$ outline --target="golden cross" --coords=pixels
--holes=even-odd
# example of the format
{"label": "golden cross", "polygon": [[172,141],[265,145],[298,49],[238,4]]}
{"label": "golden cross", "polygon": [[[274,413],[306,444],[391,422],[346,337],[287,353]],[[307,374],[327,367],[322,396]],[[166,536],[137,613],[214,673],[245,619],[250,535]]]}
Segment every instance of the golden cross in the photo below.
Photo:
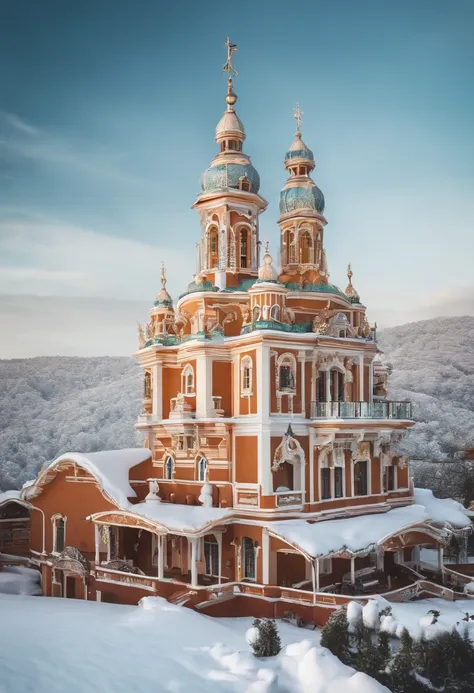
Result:
{"label": "golden cross", "polygon": [[268,254],[269,252],[269,242],[267,239],[265,246],[265,254]]}
{"label": "golden cross", "polygon": [[163,288],[165,287],[166,283],[166,269],[163,261],[162,260],[161,269],[161,281]]}
{"label": "golden cross", "polygon": [[237,51],[239,47],[235,44],[231,44],[229,36],[224,44],[227,48],[227,60],[225,64],[222,69],[230,74],[229,75],[233,74],[237,76],[237,72],[232,64],[232,56],[233,52]]}
{"label": "golden cross", "polygon": [[300,126],[302,122],[302,117],[303,113],[300,108],[299,104],[297,103],[293,116],[295,119],[297,123],[297,128],[298,132],[300,130]]}

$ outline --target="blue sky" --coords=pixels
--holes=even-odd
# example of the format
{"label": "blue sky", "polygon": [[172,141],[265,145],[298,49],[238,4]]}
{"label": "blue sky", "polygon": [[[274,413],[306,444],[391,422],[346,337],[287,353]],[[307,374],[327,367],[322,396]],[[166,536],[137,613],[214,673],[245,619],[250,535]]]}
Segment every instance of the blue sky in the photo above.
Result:
{"label": "blue sky", "polygon": [[0,293],[112,298],[151,301],[157,290],[161,258],[169,264],[170,290],[177,296],[192,278],[200,221],[190,207],[199,191],[199,177],[215,154],[214,128],[225,106],[224,41],[227,35],[240,46],[236,55],[238,112],[248,132],[245,146],[261,176],[261,194],[271,203],[261,220],[261,234],[276,251],[279,192],[285,181],[282,159],[293,137],[292,109],[298,100],[303,111],[303,138],[316,155],[315,179],[326,195],[326,243],[332,282],[344,286],[347,261],[353,263],[354,283],[375,317],[403,315],[409,309],[472,297],[474,145],[472,124],[474,112],[474,4],[470,0],[448,3],[435,0],[288,2],[203,3],[114,0],[67,2],[61,0],[17,0],[3,5],[0,27]]}

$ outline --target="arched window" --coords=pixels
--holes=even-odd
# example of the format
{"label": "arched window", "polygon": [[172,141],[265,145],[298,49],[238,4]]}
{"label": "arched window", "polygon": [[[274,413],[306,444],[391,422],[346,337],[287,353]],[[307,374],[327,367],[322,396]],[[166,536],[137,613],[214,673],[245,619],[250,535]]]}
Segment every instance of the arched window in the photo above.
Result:
{"label": "arched window", "polygon": [[244,579],[252,580],[256,580],[256,573],[255,552],[254,543],[252,539],[248,537],[243,537],[241,551],[242,549],[243,575]]}
{"label": "arched window", "polygon": [[241,394],[251,394],[252,390],[252,376],[253,364],[252,360],[250,356],[244,356],[241,361]]}
{"label": "arched window", "polygon": [[367,460],[357,462],[354,466],[354,492],[355,496],[364,496],[368,494]]}
{"label": "arched window", "polygon": [[247,177],[243,176],[239,178],[239,189],[241,190],[250,192],[251,190],[251,182]]}
{"label": "arched window", "polygon": [[261,311],[260,306],[254,306],[252,313],[252,321],[255,322],[259,321],[260,319]]}
{"label": "arched window", "polygon": [[217,268],[218,264],[218,230],[214,227],[209,230],[208,235],[208,264],[209,268]]}
{"label": "arched window", "polygon": [[296,388],[296,360],[292,354],[284,354],[277,360],[277,388],[279,391],[288,392],[288,391],[295,392]]}
{"label": "arched window", "polygon": [[336,369],[332,369],[330,373],[331,400],[335,402],[343,402],[345,399],[344,377],[344,373]]}
{"label": "arched window", "polygon": [[288,263],[297,263],[297,258],[295,240],[295,236],[294,231],[291,230],[287,232],[287,253]]}
{"label": "arched window", "polygon": [[65,546],[65,535],[66,523],[65,518],[59,515],[51,517],[53,524],[53,553],[60,553],[64,550]]}
{"label": "arched window", "polygon": [[248,244],[249,230],[247,229],[241,229],[239,239],[240,237],[240,268],[247,268],[249,265],[249,242]]}
{"label": "arched window", "polygon": [[198,466],[198,481],[205,482],[207,479],[207,470],[208,464],[206,458],[202,457],[199,459]]}
{"label": "arched window", "polygon": [[312,240],[311,235],[309,231],[302,231],[300,238],[300,262],[303,264],[307,264],[312,262]]}
{"label": "arched window", "polygon": [[279,321],[280,319],[280,309],[279,305],[276,304],[271,307],[270,314],[270,319],[273,321]]}
{"label": "arched window", "polygon": [[327,382],[326,371],[320,370],[318,371],[317,386],[317,402],[324,402],[328,401]]}
{"label": "arched window", "polygon": [[174,462],[173,457],[169,456],[168,456],[165,461],[165,479],[170,480],[172,480],[173,476],[174,466]]}
{"label": "arched window", "polygon": [[194,370],[191,364],[187,364],[184,368],[181,375],[181,389],[184,394],[192,394],[195,392],[194,375]]}

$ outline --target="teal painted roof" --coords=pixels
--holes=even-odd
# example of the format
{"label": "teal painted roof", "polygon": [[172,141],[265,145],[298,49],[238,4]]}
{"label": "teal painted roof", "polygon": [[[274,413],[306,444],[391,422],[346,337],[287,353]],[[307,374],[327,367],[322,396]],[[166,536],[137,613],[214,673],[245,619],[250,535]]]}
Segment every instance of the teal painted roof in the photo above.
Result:
{"label": "teal painted roof", "polygon": [[321,213],[324,211],[325,201],[323,193],[315,184],[309,187],[297,186],[299,187],[284,188],[280,194],[280,214],[282,215],[300,210],[305,210],[316,211]]}
{"label": "teal painted roof", "polygon": [[219,164],[209,167],[204,173],[201,178],[201,187],[203,192],[210,192],[217,190],[228,188],[239,189],[239,179],[243,177],[247,178],[251,184],[251,192],[258,193],[260,186],[260,178],[258,173],[250,162],[245,164],[234,163],[224,164]]}
{"label": "teal painted roof", "polygon": [[336,294],[348,300],[344,292],[340,290],[337,286],[330,284],[306,284],[301,287],[298,283],[294,282],[288,282],[284,285],[291,291],[298,291],[316,293],[331,293]]}

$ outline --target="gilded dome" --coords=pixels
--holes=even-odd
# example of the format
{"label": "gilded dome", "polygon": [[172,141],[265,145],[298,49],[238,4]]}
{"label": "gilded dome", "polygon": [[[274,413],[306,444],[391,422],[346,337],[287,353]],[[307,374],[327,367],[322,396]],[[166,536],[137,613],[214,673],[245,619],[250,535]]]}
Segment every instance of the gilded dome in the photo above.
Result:
{"label": "gilded dome", "polygon": [[283,189],[280,194],[280,213],[281,215],[302,210],[315,211],[323,214],[325,204],[325,200],[322,192],[311,180],[311,185],[290,187]]}
{"label": "gilded dome", "polygon": [[241,183],[247,179],[250,184],[250,192],[254,193],[258,193],[260,186],[260,178],[257,171],[249,161],[242,160],[242,163],[217,163],[209,167],[204,173],[201,178],[201,188],[204,193],[227,188],[238,189],[248,189]]}

